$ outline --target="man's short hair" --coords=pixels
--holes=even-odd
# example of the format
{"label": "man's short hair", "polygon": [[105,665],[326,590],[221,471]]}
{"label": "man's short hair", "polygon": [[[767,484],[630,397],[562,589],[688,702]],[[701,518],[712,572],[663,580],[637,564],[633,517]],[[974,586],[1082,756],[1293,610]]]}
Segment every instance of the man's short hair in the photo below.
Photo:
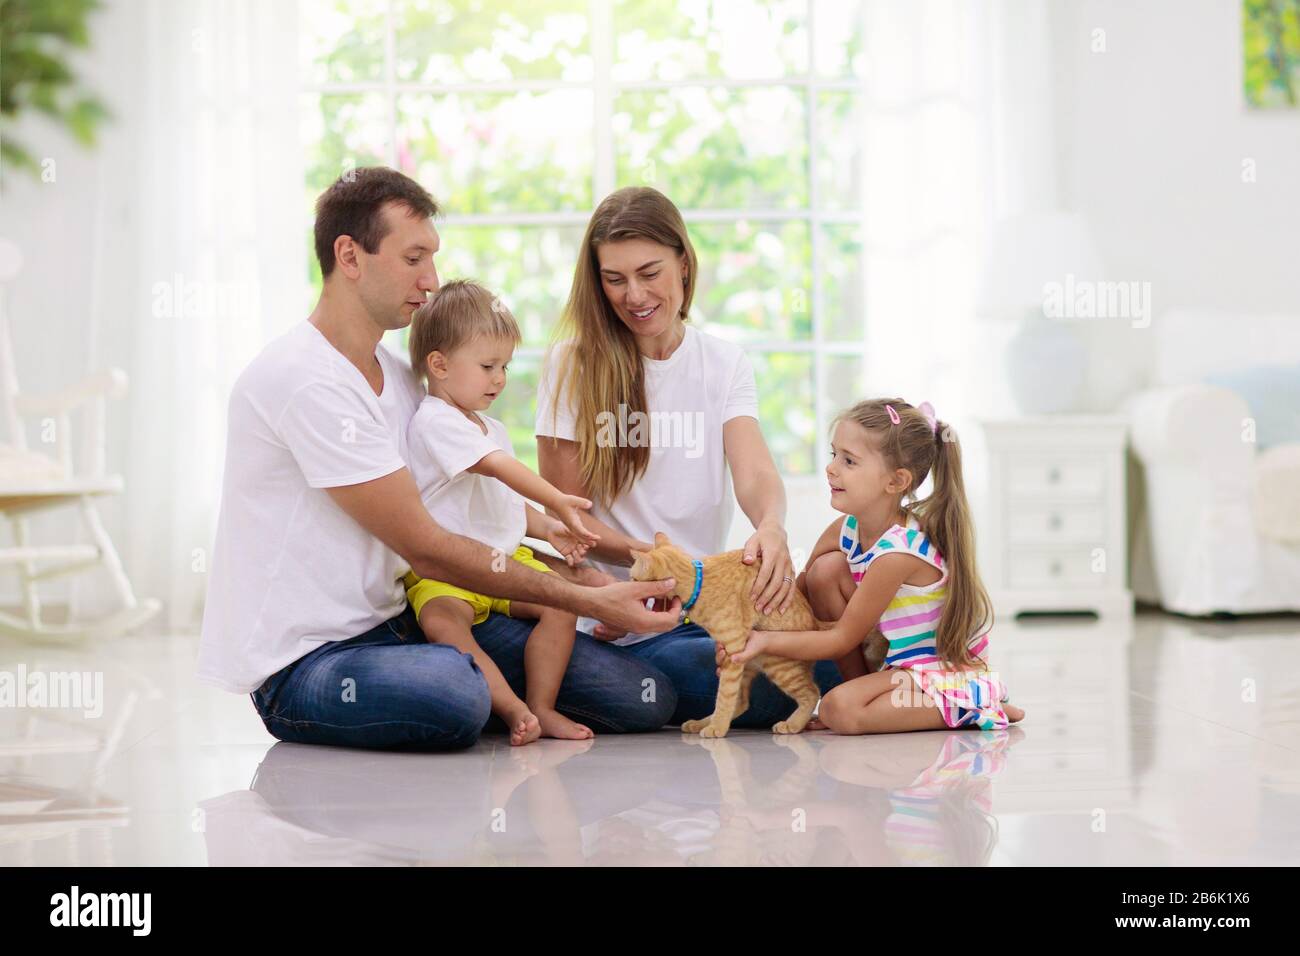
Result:
{"label": "man's short hair", "polygon": [[387,203],[394,202],[403,206],[414,216],[425,219],[439,214],[438,205],[431,195],[415,180],[389,167],[361,167],[346,172],[319,196],[315,209],[314,244],[323,279],[331,274],[335,265],[334,243],[339,236],[348,235],[368,253],[375,253],[386,233],[382,210]]}

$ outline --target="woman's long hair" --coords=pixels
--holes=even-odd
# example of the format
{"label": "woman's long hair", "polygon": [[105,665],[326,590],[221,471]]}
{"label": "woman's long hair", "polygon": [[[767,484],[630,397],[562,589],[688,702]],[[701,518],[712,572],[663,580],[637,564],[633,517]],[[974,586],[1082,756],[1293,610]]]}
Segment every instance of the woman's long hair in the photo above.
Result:
{"label": "woman's long hair", "polygon": [[642,359],[633,334],[616,315],[602,288],[597,250],[604,243],[640,239],[670,247],[685,259],[687,269],[680,316],[687,321],[694,291],[697,259],[680,212],[666,196],[651,187],[626,187],[611,194],[595,209],[584,236],[571,289],[557,332],[556,341],[548,351],[545,366],[555,369],[550,412],[553,422],[562,401],[570,402],[575,413],[575,439],[579,449],[581,474],[587,495],[608,506],[644,473],[651,457],[648,443],[619,448],[618,443],[597,441],[603,412],[618,418],[620,404],[628,414],[647,411]]}
{"label": "woman's long hair", "polygon": [[[970,654],[968,645],[974,637],[987,631],[993,624],[993,608],[976,566],[973,521],[963,482],[960,445],[950,425],[938,420],[933,430],[924,413],[898,397],[861,401],[836,419],[856,423],[870,434],[889,467],[910,470],[913,482],[904,494],[903,510],[916,516],[923,532],[930,537],[944,559],[948,574],[947,597],[936,632],[936,646],[939,657],[952,666],[981,666]],[[933,489],[929,496],[909,504],[906,499],[912,497],[933,469]],[[894,425],[885,406],[890,405],[901,419]]]}

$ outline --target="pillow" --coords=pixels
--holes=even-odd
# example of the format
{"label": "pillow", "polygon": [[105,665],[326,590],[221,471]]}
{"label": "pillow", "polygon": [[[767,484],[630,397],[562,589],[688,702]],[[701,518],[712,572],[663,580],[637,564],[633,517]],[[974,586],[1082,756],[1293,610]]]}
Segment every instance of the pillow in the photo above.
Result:
{"label": "pillow", "polygon": [[1206,383],[1226,388],[1241,396],[1246,402],[1256,423],[1256,443],[1258,451],[1276,445],[1300,442],[1300,365],[1294,366],[1264,366],[1207,376]]}

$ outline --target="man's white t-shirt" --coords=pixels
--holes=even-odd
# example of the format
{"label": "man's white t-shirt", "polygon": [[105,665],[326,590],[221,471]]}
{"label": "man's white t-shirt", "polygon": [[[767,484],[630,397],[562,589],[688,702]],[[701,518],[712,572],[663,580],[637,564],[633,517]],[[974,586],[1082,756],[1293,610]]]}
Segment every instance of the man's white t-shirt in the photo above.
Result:
{"label": "man's white t-shirt", "polygon": [[460,411],[439,397],[426,395],[407,428],[407,447],[411,470],[425,506],[441,527],[512,555],[526,533],[525,499],[503,482],[466,471],[493,451],[502,451],[514,458],[513,448],[505,425],[496,419],[479,415],[487,430],[486,434]]}
{"label": "man's white t-shirt", "polygon": [[[741,347],[686,325],[683,342],[666,360],[643,359],[649,421],[641,420],[641,438],[651,443],[650,461],[643,475],[608,508],[593,499],[592,516],[620,532],[642,541],[652,541],[655,531],[665,532],[673,542],[695,557],[718,553],[724,548],[735,504],[731,480],[724,452],[723,425],[740,416],[758,418],[757,393],[752,366]],[[562,396],[555,417],[551,408],[557,357],[544,368],[539,382],[535,435],[575,440],[575,407],[569,395]],[[626,414],[607,418],[607,436],[635,441],[638,422]],[[629,568],[593,561],[598,567],[621,579],[627,579]],[[655,636],[651,634],[630,634],[616,643],[631,644]]]}
{"label": "man's white t-shirt", "polygon": [[424,393],[407,364],[381,346],[375,352],[384,374],[383,394],[376,396],[363,375],[307,320],[266,346],[237,379],[231,395],[223,488],[202,630],[197,675],[200,680],[237,693],[249,693],[282,668],[328,642],[352,638],[401,613],[406,603],[402,580],[410,565],[346,514],[324,489],[369,481],[405,468],[405,431]]}

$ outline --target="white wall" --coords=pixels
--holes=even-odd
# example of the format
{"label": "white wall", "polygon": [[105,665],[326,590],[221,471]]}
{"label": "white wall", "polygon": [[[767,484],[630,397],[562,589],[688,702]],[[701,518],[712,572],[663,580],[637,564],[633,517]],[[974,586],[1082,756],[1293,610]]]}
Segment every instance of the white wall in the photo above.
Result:
{"label": "white wall", "polygon": [[[1300,110],[1250,110],[1243,104],[1240,0],[1055,0],[1053,11],[1059,177],[1063,205],[1088,216],[1111,279],[1150,281],[1155,315],[1175,306],[1207,307],[1234,312],[1284,312],[1300,318],[1300,273],[1296,253],[1300,245]],[[1088,399],[1094,410],[1109,408],[1149,360],[1153,334],[1121,322],[1093,322],[1088,330],[1097,362]],[[1242,164],[1254,159],[1257,182],[1242,182]],[[1093,30],[1104,30],[1105,52],[1092,52]]]}

